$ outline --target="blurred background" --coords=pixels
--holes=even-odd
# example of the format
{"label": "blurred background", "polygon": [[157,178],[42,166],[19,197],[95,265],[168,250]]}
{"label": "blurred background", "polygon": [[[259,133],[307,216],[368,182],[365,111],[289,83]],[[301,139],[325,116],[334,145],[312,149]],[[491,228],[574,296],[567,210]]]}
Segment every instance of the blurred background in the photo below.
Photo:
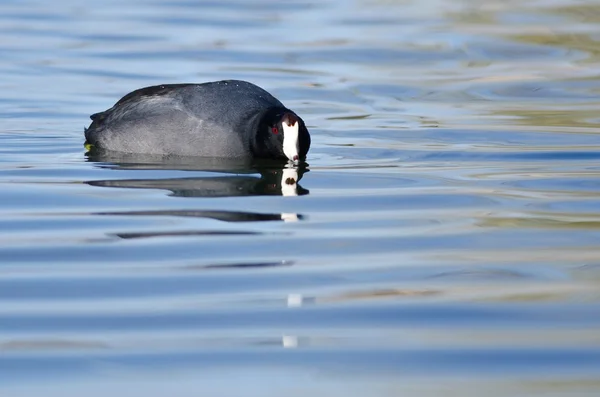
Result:
{"label": "blurred background", "polygon": [[[5,1],[0,1],[0,392],[3,397],[24,396],[307,396],[600,396],[600,3],[592,0],[387,0],[193,1],[189,0]],[[297,170],[196,159],[165,160],[123,155],[96,157],[85,153],[83,131],[91,114],[107,109],[132,89],[163,83],[202,82],[232,78],[248,80],[271,92],[305,119],[313,139],[307,167]],[[281,183],[291,173],[302,179],[292,187]]]}

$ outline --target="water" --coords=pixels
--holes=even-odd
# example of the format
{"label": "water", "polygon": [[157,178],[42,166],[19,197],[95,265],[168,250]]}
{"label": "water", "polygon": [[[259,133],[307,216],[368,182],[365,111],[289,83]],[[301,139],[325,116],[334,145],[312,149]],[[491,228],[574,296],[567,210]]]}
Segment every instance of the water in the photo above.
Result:
{"label": "water", "polygon": [[[3,396],[102,396],[109,395],[170,396],[391,395],[594,396],[600,394],[600,116],[600,8],[595,1],[325,1],[97,1],[91,6],[69,1],[31,1],[4,1],[0,6],[0,343],[0,388]],[[305,118],[314,139],[307,169],[294,170],[263,163],[248,164],[190,159],[166,163],[150,156],[86,156],[82,136],[90,114],[104,110],[129,91],[143,86],[171,82],[202,82],[223,78],[247,79],[266,88]],[[289,176],[301,178],[296,186],[284,183]]]}

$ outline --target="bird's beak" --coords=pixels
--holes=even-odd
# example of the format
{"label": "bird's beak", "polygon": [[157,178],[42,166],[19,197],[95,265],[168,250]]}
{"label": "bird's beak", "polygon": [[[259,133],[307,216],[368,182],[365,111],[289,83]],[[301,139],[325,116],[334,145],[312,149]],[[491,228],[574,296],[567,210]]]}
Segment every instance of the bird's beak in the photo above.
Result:
{"label": "bird's beak", "polygon": [[299,123],[296,117],[292,114],[288,114],[283,117],[282,121],[283,133],[283,151],[287,158],[295,164],[299,163]]}

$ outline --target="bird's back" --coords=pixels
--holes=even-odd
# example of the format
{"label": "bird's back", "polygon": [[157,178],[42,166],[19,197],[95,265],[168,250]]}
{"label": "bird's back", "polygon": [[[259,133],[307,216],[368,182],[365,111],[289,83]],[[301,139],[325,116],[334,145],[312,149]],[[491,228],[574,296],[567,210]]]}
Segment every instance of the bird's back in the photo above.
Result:
{"label": "bird's back", "polygon": [[257,128],[257,117],[263,112],[271,107],[284,107],[277,99],[259,87],[244,81],[229,80],[202,84],[184,84],[162,85],[139,89],[124,96],[111,108],[105,111],[91,116],[92,122],[85,134],[87,141],[99,148],[116,151],[168,155],[187,155],[213,157],[247,157],[251,155],[249,143],[253,129]]}

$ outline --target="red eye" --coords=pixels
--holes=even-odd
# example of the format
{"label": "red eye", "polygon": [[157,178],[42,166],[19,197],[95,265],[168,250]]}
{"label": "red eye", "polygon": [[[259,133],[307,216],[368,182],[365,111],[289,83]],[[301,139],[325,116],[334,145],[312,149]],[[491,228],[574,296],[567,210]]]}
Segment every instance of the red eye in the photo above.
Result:
{"label": "red eye", "polygon": [[274,134],[278,134],[278,132],[279,132],[277,127],[272,127],[272,133]]}

